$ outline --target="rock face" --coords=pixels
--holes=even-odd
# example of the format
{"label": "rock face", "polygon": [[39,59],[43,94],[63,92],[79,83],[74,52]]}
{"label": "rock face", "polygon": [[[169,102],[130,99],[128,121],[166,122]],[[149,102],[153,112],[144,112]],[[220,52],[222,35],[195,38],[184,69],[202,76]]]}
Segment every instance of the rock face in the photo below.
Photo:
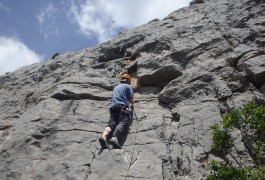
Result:
{"label": "rock face", "polygon": [[[233,108],[240,108],[244,104],[254,99],[263,102],[265,94],[265,4],[264,0],[207,0],[199,1],[195,0],[190,6],[173,12],[162,20],[155,19],[149,23],[121,33],[118,37],[95,48],[78,52],[60,53],[49,61],[24,67],[0,77],[0,179],[10,180],[17,179],[25,180],[34,179],[74,179],[79,180],[92,179],[135,179],[181,180],[188,179],[196,180],[204,179],[211,171],[207,163],[213,159],[220,159],[211,152],[210,126],[221,121],[221,115]],[[109,119],[109,108],[112,90],[119,82],[118,75],[127,69],[133,77],[133,85],[135,92],[135,119],[122,150],[101,150],[98,140]],[[248,167],[253,161],[238,131],[234,131],[233,136],[237,142],[234,156]],[[125,43],[126,49],[125,53],[120,51],[120,43]]]}

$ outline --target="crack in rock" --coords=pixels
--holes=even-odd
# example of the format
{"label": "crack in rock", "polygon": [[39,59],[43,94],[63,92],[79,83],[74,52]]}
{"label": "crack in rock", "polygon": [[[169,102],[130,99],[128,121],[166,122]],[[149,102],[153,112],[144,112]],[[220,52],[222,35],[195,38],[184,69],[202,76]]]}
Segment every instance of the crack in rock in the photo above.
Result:
{"label": "crack in rock", "polygon": [[87,93],[83,93],[77,94],[72,92],[65,89],[64,88],[63,92],[60,92],[56,93],[50,97],[60,100],[83,100],[87,99],[91,100],[104,101],[110,100],[112,98],[108,97],[94,96],[94,95]]}

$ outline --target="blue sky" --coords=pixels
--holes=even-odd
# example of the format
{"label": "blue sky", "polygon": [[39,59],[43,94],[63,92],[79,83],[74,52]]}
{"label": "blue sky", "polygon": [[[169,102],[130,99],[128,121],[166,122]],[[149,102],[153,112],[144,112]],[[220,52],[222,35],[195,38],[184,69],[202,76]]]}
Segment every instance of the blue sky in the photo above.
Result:
{"label": "blue sky", "polygon": [[29,65],[33,63],[48,60],[57,52],[61,53],[69,51],[78,51],[89,47],[93,47],[114,37],[124,29],[132,28],[150,21],[156,18],[162,19],[170,13],[175,10],[188,5],[191,0],[99,0],[0,0],[0,75],[14,70],[22,66]]}

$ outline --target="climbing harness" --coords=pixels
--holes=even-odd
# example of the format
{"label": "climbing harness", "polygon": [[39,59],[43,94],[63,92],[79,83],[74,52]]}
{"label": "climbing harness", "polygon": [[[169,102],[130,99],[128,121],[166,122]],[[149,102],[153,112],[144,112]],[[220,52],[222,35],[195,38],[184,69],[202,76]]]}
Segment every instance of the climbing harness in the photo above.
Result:
{"label": "climbing harness", "polygon": [[133,110],[136,122],[134,134],[134,137],[132,146],[131,153],[130,152],[131,156],[130,161],[128,166],[125,172],[123,180],[126,180],[126,178],[128,174],[130,168],[132,164],[134,156],[134,151],[136,139],[136,135],[138,131],[138,127],[139,123],[135,110]]}

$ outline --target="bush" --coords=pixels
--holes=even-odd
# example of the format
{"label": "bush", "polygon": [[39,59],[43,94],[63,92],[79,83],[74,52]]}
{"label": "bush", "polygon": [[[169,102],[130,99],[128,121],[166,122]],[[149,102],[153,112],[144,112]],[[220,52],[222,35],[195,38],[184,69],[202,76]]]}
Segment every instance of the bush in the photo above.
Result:
{"label": "bush", "polygon": [[233,167],[227,167],[227,165],[213,160],[210,164],[211,168],[214,170],[214,174],[209,175],[207,178],[207,180],[248,180],[247,174],[241,169]]}
{"label": "bush", "polygon": [[219,126],[216,124],[213,126],[211,126],[212,132],[212,137],[213,141],[212,148],[215,152],[223,154],[227,154],[233,146],[232,138],[231,137],[226,130],[221,130]]}
{"label": "bush", "polygon": [[[214,173],[208,176],[206,180],[219,180],[223,179],[230,180],[265,180],[265,106],[259,104],[254,101],[245,105],[242,109],[238,110],[233,110],[229,112],[224,116],[220,126],[216,124],[211,126],[213,143],[212,146],[212,150],[216,152],[221,153],[225,156],[229,153],[236,162],[237,162],[238,166],[236,167],[232,166],[229,162],[223,163],[216,161],[211,161],[209,165],[210,165]],[[256,153],[254,161],[255,163],[255,167],[246,167],[237,161],[235,157],[233,157],[231,151],[234,146],[233,141],[229,133],[234,128],[240,129],[239,130],[248,136],[256,149],[257,155]],[[225,157],[222,158],[226,159]]]}

